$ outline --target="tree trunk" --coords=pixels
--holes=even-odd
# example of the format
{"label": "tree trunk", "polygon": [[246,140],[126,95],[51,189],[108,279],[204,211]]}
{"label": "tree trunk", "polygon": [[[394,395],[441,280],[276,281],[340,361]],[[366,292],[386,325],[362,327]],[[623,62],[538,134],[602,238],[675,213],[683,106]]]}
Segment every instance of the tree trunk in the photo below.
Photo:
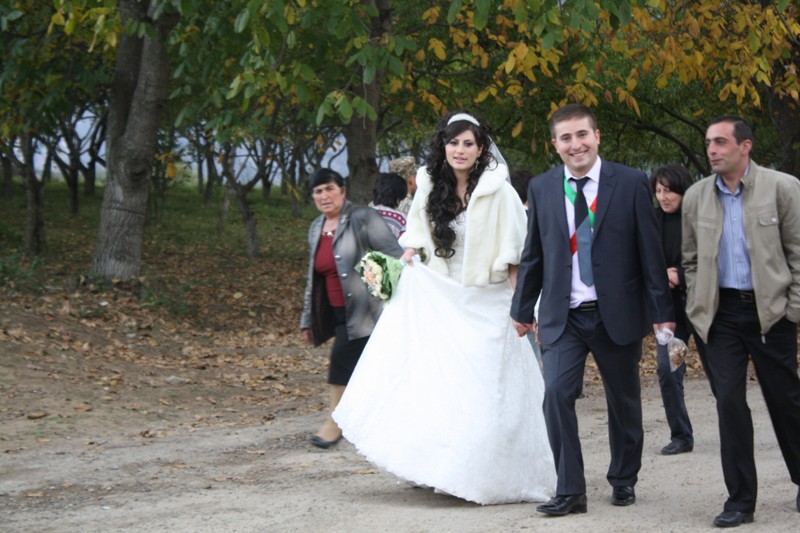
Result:
{"label": "tree trunk", "polygon": [[15,165],[10,157],[7,157],[5,153],[0,153],[0,160],[2,161],[3,197],[5,200],[9,200],[13,199],[14,193],[13,185],[14,169]]}
{"label": "tree trunk", "polygon": [[[378,167],[376,161],[376,151],[378,135],[378,124],[376,120],[372,120],[365,116],[364,118],[355,117],[344,128],[344,134],[347,142],[348,166],[350,173],[348,184],[348,198],[355,203],[367,205],[371,199],[374,183],[378,173]],[[383,36],[391,32],[392,28],[391,15],[391,0],[365,0],[365,4],[370,4],[378,9],[378,16],[371,18],[370,42],[381,42]],[[384,74],[383,69],[377,69],[374,79],[368,84],[363,83],[358,88],[358,92],[377,113],[380,107],[381,87]],[[360,78],[364,74],[359,66],[358,73]]]}
{"label": "tree trunk", "polygon": [[365,205],[369,203],[378,171],[376,160],[377,134],[377,123],[366,118],[360,119],[355,119],[349,124],[345,126],[344,131],[347,145],[349,176],[347,182],[347,198],[357,204]]}
{"label": "tree trunk", "polygon": [[[165,45],[166,36],[178,21],[177,15],[163,14],[153,22],[155,33],[141,38],[130,35],[121,35],[119,39],[114,79],[110,92],[108,127],[107,183],[102,204],[100,225],[93,266],[93,272],[106,278],[131,279],[139,274],[149,189],[157,146],[157,135],[167,101],[170,72],[169,57]],[[153,16],[159,3],[130,0],[120,0],[119,5],[123,26],[133,19],[143,21]]]}
{"label": "tree trunk", "polygon": [[33,140],[31,135],[27,133],[21,137],[21,145],[23,157],[22,166],[22,172],[26,189],[27,210],[26,229],[26,244],[27,252],[32,255],[40,255],[46,250],[43,210],[43,194],[44,184],[38,180],[35,172]]}
{"label": "tree trunk", "polygon": [[55,151],[55,147],[51,145],[48,149],[48,161],[54,161],[68,187],[70,203],[70,211],[72,215],[78,215],[80,210],[79,180],[80,166],[80,153],[75,151],[71,140],[67,138],[66,143],[69,147],[68,162],[63,161]]}
{"label": "tree trunk", "polygon": [[235,193],[232,189],[228,188],[223,195],[223,198],[220,207],[220,211],[217,226],[217,236],[221,237],[222,234],[226,225],[230,210],[231,197],[235,195]]}
{"label": "tree trunk", "polygon": [[257,258],[260,254],[257,230],[257,220],[247,201],[248,191],[246,187],[240,186],[234,187],[239,208],[244,224],[248,256],[252,258]]}
{"label": "tree trunk", "polygon": [[89,160],[84,168],[84,197],[94,197],[96,193],[97,168],[98,164],[105,166],[105,163],[99,154],[106,137],[107,113],[106,109],[96,120],[92,130],[88,152],[89,156]]}
{"label": "tree trunk", "polygon": [[96,163],[93,161],[89,161],[84,171],[84,197],[94,197],[96,193]]}
{"label": "tree trunk", "polygon": [[204,205],[209,205],[213,196],[213,189],[216,183],[221,185],[221,179],[215,165],[215,159],[211,143],[206,146],[205,163],[206,161],[207,174],[204,195],[203,193]]}
{"label": "tree trunk", "polygon": [[262,200],[266,202],[270,198],[272,186],[272,179],[266,176],[262,178]]}

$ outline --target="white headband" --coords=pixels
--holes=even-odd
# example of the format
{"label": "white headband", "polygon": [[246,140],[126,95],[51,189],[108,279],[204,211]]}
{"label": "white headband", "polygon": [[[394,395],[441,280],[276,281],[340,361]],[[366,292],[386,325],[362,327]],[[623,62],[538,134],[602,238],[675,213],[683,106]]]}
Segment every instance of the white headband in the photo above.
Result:
{"label": "white headband", "polygon": [[467,121],[477,126],[481,126],[479,122],[476,118],[471,115],[467,113],[457,113],[451,117],[448,121],[447,125],[450,125],[457,121]]}

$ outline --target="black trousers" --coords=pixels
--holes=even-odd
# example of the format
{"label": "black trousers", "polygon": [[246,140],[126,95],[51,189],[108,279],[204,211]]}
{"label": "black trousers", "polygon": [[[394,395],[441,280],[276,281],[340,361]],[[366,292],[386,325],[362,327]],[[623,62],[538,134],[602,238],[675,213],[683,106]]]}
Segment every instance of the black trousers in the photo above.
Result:
{"label": "black trousers", "polygon": [[335,339],[331,351],[328,378],[328,383],[335,385],[347,385],[352,374],[369,339],[369,336],[357,339],[349,339],[347,331],[346,312],[344,307],[333,307],[335,322]]}
{"label": "black trousers", "polygon": [[716,394],[723,474],[729,495],[724,507],[726,511],[754,512],[756,503],[757,491],[757,476],[754,455],[753,423],[746,396],[748,353],[752,360],[778,441],[792,481],[800,486],[800,384],[797,361],[797,325],[783,318],[765,334],[761,333],[755,302],[744,300],[739,292],[723,289],[720,292],[720,305],[709,332],[706,354],[710,375]]}
{"label": "black trousers", "polygon": [[611,461],[606,477],[612,486],[634,486],[641,466],[643,435],[639,362],[641,358],[641,341],[625,346],[616,345],[609,337],[598,311],[586,311],[570,310],[565,331],[556,342],[543,346],[543,375],[545,384],[544,411],[551,448],[553,452],[558,476],[556,494],[563,495],[585,494],[586,490],[584,467],[574,402],[582,390],[586,358],[590,350],[593,354],[602,378],[606,394]]}

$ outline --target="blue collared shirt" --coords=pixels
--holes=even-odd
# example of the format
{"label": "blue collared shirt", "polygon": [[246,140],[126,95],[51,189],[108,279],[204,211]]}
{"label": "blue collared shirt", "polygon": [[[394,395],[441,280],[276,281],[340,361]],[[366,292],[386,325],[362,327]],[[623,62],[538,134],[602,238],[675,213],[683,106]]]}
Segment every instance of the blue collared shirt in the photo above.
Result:
{"label": "blue collared shirt", "polygon": [[750,258],[747,246],[747,238],[744,228],[742,208],[742,194],[743,186],[741,182],[736,192],[732,193],[725,185],[720,176],[716,175],[716,184],[718,197],[723,208],[723,228],[719,246],[718,270],[720,287],[742,290],[753,290]]}

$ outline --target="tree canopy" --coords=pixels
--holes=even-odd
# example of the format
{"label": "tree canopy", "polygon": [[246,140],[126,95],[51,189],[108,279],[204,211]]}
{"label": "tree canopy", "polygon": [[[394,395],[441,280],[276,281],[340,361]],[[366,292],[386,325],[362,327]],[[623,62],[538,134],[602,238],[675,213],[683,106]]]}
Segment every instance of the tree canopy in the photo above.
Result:
{"label": "tree canopy", "polygon": [[[274,169],[297,202],[303,201],[303,180],[326,152],[347,150],[351,199],[367,201],[380,162],[403,153],[420,158],[437,117],[449,110],[468,107],[489,119],[497,141],[512,166],[538,172],[555,162],[546,121],[554,110],[567,101],[580,101],[596,109],[603,134],[603,155],[647,169],[666,162],[683,161],[699,175],[707,171],[702,141],[706,123],[714,115],[738,113],[754,123],[759,162],[800,174],[800,80],[800,0],[679,2],[675,0],[473,0],[393,2],[389,0],[251,0],[53,1],[48,3],[14,0],[1,7],[0,136],[4,161],[22,153],[22,140],[30,137],[32,150],[63,150],[65,125],[109,119],[105,143],[106,201],[123,211],[143,214],[107,234],[112,223],[103,221],[97,254],[106,253],[104,276],[134,276],[139,265],[135,253],[124,271],[107,256],[122,234],[136,236],[126,248],[136,248],[144,223],[147,193],[153,185],[154,165],[200,165],[208,192],[219,176],[241,174],[225,158],[248,153],[240,165]],[[131,194],[108,198],[109,185],[126,181],[145,196],[131,209]],[[138,174],[124,177],[135,162]],[[242,192],[241,207],[246,207],[248,189]],[[195,147],[177,152],[181,143]]]}

